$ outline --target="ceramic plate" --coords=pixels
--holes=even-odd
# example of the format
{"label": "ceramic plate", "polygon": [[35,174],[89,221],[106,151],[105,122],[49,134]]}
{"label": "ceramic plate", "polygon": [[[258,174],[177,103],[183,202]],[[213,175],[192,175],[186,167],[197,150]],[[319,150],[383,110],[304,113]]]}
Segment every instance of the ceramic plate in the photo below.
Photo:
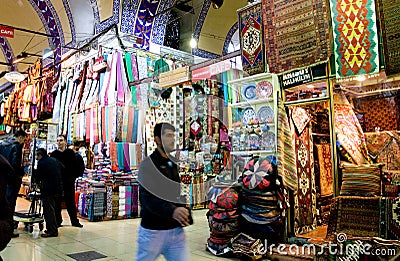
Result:
{"label": "ceramic plate", "polygon": [[250,107],[247,107],[242,113],[242,123],[246,125],[249,124],[250,121],[258,119],[256,113],[254,109]]}
{"label": "ceramic plate", "polygon": [[266,147],[264,148],[267,149],[273,149],[275,146],[275,134],[272,132],[269,131],[262,134],[262,146]]}
{"label": "ceramic plate", "polygon": [[256,92],[256,85],[254,84],[249,84],[243,88],[242,91],[242,98],[245,100],[252,100],[256,98],[257,97]]}
{"label": "ceramic plate", "polygon": [[259,98],[266,98],[270,97],[273,91],[273,87],[271,83],[268,81],[262,81],[257,84],[255,92],[256,92],[256,96]]}
{"label": "ceramic plate", "polygon": [[267,106],[263,106],[258,110],[257,115],[257,117],[260,123],[270,123],[274,121],[274,112],[272,108],[270,106],[266,105]]}

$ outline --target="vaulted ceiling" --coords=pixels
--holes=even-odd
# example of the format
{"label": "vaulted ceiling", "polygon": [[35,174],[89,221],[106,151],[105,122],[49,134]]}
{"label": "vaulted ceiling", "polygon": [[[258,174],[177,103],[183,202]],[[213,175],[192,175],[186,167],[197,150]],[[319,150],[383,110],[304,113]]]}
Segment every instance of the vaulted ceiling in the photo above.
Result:
{"label": "vaulted ceiling", "polygon": [[[84,41],[103,31],[112,25],[117,24],[121,34],[141,36],[145,41],[140,47],[145,49],[154,44],[162,45],[165,37],[165,28],[168,23],[168,13],[172,10],[176,13],[180,26],[180,49],[184,51],[191,51],[188,43],[192,35],[198,39],[198,49],[192,52],[196,55],[209,58],[227,53],[228,44],[237,29],[237,10],[248,3],[243,0],[228,0],[218,9],[213,8],[210,0],[84,0],[2,0],[0,14],[0,24],[15,27],[14,38],[0,36],[1,51],[0,60],[0,72],[14,70],[23,71],[41,55],[44,49],[55,49],[56,59],[60,59],[63,51],[79,46],[80,42]],[[15,58],[23,52],[28,53],[28,57],[21,63],[10,66]],[[16,29],[25,29],[49,35],[45,36]],[[0,85],[5,83],[4,78],[0,80]],[[193,7],[192,11],[187,11],[187,7]]]}

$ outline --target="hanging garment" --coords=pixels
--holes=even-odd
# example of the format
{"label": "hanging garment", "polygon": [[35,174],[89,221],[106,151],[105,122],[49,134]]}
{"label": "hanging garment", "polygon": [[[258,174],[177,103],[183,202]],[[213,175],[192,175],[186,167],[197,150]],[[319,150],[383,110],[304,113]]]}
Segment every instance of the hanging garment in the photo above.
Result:
{"label": "hanging garment", "polygon": [[[125,142],[123,143],[124,157],[124,165],[123,169],[125,172],[129,172],[131,170],[130,167],[130,160],[129,147],[129,143]],[[131,198],[130,196],[129,198]]]}

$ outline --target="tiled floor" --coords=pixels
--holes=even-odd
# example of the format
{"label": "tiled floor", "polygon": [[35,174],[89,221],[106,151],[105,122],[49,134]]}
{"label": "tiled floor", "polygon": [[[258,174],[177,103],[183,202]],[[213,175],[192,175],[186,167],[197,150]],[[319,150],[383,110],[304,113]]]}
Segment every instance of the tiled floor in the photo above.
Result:
{"label": "tiled floor", "polygon": [[[69,254],[86,251],[96,251],[108,257],[95,260],[134,260],[137,246],[137,233],[140,222],[140,218],[134,219],[118,220],[98,222],[89,222],[85,220],[81,220],[84,228],[78,228],[70,226],[67,212],[63,209],[63,215],[64,221],[63,226],[59,230],[59,236],[55,238],[46,238],[36,237],[38,230],[38,226],[36,225],[37,230],[32,233],[28,233],[24,228],[24,225],[20,222],[18,229],[19,237],[12,239],[6,248],[0,254],[5,261],[44,261],[67,260],[74,260],[66,255]],[[207,210],[193,210],[194,225],[185,228],[191,254],[191,260],[195,261],[208,260],[222,260],[204,250],[205,244],[209,234],[208,226],[205,214]],[[30,202],[22,198],[18,198],[17,205],[17,211],[29,209]],[[157,260],[166,260],[161,257]]]}

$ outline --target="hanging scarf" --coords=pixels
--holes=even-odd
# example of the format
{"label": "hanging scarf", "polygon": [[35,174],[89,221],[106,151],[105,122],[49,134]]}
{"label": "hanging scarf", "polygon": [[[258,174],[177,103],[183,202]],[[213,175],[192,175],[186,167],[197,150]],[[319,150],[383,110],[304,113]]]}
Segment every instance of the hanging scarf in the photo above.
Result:
{"label": "hanging scarf", "polygon": [[130,168],[133,169],[137,166],[136,155],[136,144],[132,143],[129,143],[128,147],[129,149],[129,156]]}
{"label": "hanging scarf", "polygon": [[137,142],[138,127],[139,129],[138,122],[139,110],[135,109],[134,112],[134,121],[133,125],[132,142],[135,143]]}
{"label": "hanging scarf", "polygon": [[99,126],[99,128],[101,131],[101,138],[102,142],[106,142],[107,140],[107,135],[108,125],[106,119],[106,108],[105,106],[101,106],[101,110],[100,108],[101,114],[101,121],[98,123],[102,125]]}
{"label": "hanging scarf", "polygon": [[89,109],[84,112],[85,114],[85,131],[86,131],[85,135],[85,139],[86,143],[89,143],[90,141],[91,134],[93,131],[93,129],[91,127],[91,118],[92,112],[91,114],[91,109]]}
{"label": "hanging scarf", "polygon": [[91,144],[92,145],[100,142],[99,131],[99,123],[98,118],[99,110],[99,106],[98,104],[94,104],[91,110],[92,114],[91,121],[92,130],[91,133],[92,135],[90,140]]}
{"label": "hanging scarf", "polygon": [[118,158],[117,160],[118,164],[118,168],[119,170],[123,170],[124,168],[124,158],[125,160],[124,151],[124,147],[122,142],[118,142],[116,143],[117,145],[117,152]]}
{"label": "hanging scarf", "polygon": [[[125,90],[127,87],[127,83],[125,73],[124,63],[121,62],[122,56],[121,58],[121,53],[117,52],[116,53],[117,58],[116,69],[116,81],[117,87],[116,85],[117,91],[117,105],[120,106],[124,106],[125,102]],[[124,80],[123,78],[125,78],[125,82]]]}
{"label": "hanging scarf", "polygon": [[[126,124],[127,129],[126,140],[128,142],[132,142],[133,129],[134,115],[134,108],[130,106],[127,106],[128,112],[126,113],[128,116],[128,120]],[[124,116],[126,116],[125,114]]]}
{"label": "hanging scarf", "polygon": [[115,142],[110,142],[109,145],[110,151],[111,169],[113,171],[118,171],[118,160],[117,143]]}
{"label": "hanging scarf", "polygon": [[[124,158],[124,166],[123,168],[125,172],[129,172],[131,170],[130,167],[130,160],[129,147],[129,143],[124,142],[123,144]],[[131,198],[130,196],[129,198]]]}
{"label": "hanging scarf", "polygon": [[138,121],[137,138],[136,143],[143,144],[143,137],[144,119],[144,113],[146,113],[142,110],[139,110],[138,117]]}

